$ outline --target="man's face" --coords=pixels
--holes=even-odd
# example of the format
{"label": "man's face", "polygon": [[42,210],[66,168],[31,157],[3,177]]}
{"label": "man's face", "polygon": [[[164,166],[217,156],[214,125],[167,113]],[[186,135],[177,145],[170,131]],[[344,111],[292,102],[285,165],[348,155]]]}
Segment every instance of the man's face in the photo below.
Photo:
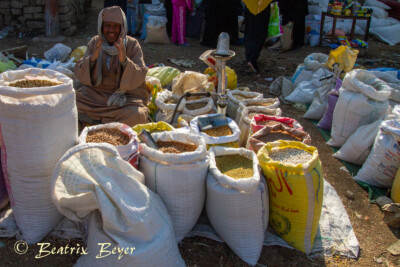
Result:
{"label": "man's face", "polygon": [[114,44],[118,39],[120,34],[121,28],[121,24],[118,23],[105,21],[103,24],[103,33],[110,45]]}

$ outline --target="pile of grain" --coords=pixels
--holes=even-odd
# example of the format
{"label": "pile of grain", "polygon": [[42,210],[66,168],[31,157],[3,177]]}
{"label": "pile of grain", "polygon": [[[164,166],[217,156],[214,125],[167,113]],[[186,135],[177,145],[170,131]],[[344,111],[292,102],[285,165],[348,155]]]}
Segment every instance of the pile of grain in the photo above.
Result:
{"label": "pile of grain", "polygon": [[257,124],[258,125],[268,126],[272,127],[276,125],[281,124],[280,122],[272,120],[269,120],[265,121],[258,121]]}
{"label": "pile of grain", "polygon": [[206,107],[207,103],[203,102],[199,103],[192,103],[186,104],[186,108],[189,110],[195,110]]}
{"label": "pile of grain", "polygon": [[312,154],[306,151],[300,149],[292,148],[287,148],[281,149],[275,148],[270,151],[268,156],[275,161],[286,164],[287,163],[296,165],[299,164],[304,164],[311,160],[312,158]]}
{"label": "pile of grain", "polygon": [[249,113],[247,117],[251,120],[254,116],[261,114],[263,113],[251,112],[253,113]]}
{"label": "pile of grain", "polygon": [[53,81],[36,79],[34,80],[22,80],[12,83],[9,84],[9,86],[14,87],[24,88],[43,87],[47,87],[52,86],[59,85],[62,83],[51,82]]}
{"label": "pile of grain", "polygon": [[249,178],[253,176],[253,162],[252,160],[237,154],[233,155],[230,155],[218,156],[215,158],[217,167],[220,171],[223,174],[231,177],[235,179],[245,178]]}
{"label": "pile of grain", "polygon": [[180,143],[182,142],[170,141],[157,141],[158,150],[164,153],[172,153],[177,154],[187,152],[191,152],[196,150],[198,146],[190,144]]}
{"label": "pile of grain", "polygon": [[225,125],[223,126],[218,127],[203,131],[202,132],[210,136],[216,137],[232,135],[233,133],[229,126]]}
{"label": "pile of grain", "polygon": [[257,138],[259,140],[264,143],[273,142],[277,140],[296,141],[302,141],[302,139],[298,137],[291,135],[288,132],[284,131],[273,131],[261,137]]}
{"label": "pile of grain", "polygon": [[86,140],[87,143],[108,143],[115,146],[120,145],[127,145],[129,142],[129,136],[125,134],[119,130],[115,128],[110,129],[104,128],[103,129],[95,130],[88,133]]}

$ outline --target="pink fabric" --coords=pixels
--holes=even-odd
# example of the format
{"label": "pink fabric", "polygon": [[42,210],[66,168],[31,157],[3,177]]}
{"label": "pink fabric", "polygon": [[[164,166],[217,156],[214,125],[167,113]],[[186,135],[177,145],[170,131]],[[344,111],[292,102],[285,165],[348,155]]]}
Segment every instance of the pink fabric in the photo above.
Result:
{"label": "pink fabric", "polygon": [[179,6],[186,7],[190,10],[192,10],[193,9],[192,2],[191,0],[172,0],[172,4],[175,5]]}
{"label": "pink fabric", "polygon": [[186,43],[185,34],[186,36],[186,7],[174,4],[173,7],[173,12],[172,33],[172,41],[173,43],[184,44]]}

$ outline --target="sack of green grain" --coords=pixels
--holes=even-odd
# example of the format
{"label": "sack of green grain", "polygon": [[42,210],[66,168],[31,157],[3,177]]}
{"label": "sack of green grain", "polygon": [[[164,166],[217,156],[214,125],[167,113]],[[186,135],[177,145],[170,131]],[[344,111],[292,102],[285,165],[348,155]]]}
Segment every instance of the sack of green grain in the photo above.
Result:
{"label": "sack of green grain", "polygon": [[[239,140],[239,146],[243,147],[246,146],[247,141],[249,137],[249,135],[251,131],[251,122],[253,117],[257,115],[262,114],[272,116],[279,116],[283,113],[282,112],[280,108],[273,108],[275,109],[256,106],[246,106],[241,112],[240,120],[238,124],[238,125],[241,132]],[[242,105],[242,103],[239,104]]]}
{"label": "sack of green grain", "polygon": [[268,143],[261,148],[257,154],[260,165],[268,183],[269,193],[270,215],[269,220],[270,224],[282,238],[295,248],[307,254],[311,252],[314,243],[314,239],[317,231],[323,203],[323,175],[317,149],[301,142],[280,140],[275,142]]}
{"label": "sack of green grain", "polygon": [[56,71],[34,68],[4,72],[0,74],[0,119],[1,139],[0,144],[2,155],[2,167],[4,171],[4,176],[13,213],[24,240],[30,244],[36,243],[43,239],[60,222],[63,217],[52,203],[49,188],[53,170],[59,160],[68,149],[76,144],[78,137],[77,109],[75,102],[75,92],[71,79]]}
{"label": "sack of green grain", "polygon": [[211,97],[205,97],[207,98],[203,98],[195,100],[190,100],[186,102],[184,108],[183,106],[182,114],[193,116],[197,116],[206,114],[215,113],[216,109],[216,108],[213,101]]}
{"label": "sack of green grain", "polygon": [[267,143],[272,142],[279,140],[294,141],[299,141],[309,145],[311,144],[311,138],[309,134],[297,128],[293,128],[286,126],[283,124],[279,124],[272,126],[266,126],[260,130],[256,133],[249,137],[246,147],[256,153]]}
{"label": "sack of green grain", "polygon": [[228,122],[228,125],[223,126],[204,131],[200,131],[198,125],[198,119],[204,117],[209,117],[218,116],[218,114],[211,114],[207,115],[198,116],[192,119],[190,123],[190,128],[191,132],[204,138],[205,142],[207,145],[207,149],[212,146],[220,146],[235,147],[239,147],[238,143],[240,135],[240,130],[234,120],[227,118]]}
{"label": "sack of green grain", "polygon": [[238,90],[229,90],[227,94],[228,102],[228,104],[226,112],[227,116],[235,120],[236,118],[237,111],[239,107],[239,103],[242,101],[252,99],[260,99],[264,98],[262,93],[254,92],[249,92]]}
{"label": "sack of green grain", "polygon": [[[268,109],[275,109],[279,107],[280,103],[279,99],[277,98],[263,98],[259,99],[252,99],[242,100],[239,104],[238,111],[237,109],[235,120],[236,123],[239,124],[242,114],[244,108],[249,107],[257,107],[261,110],[266,110],[267,112],[266,113],[268,114]],[[276,115],[279,116],[281,115]]]}
{"label": "sack of green grain", "polygon": [[264,240],[264,233],[268,224],[269,207],[268,198],[268,190],[265,181],[260,181],[260,176],[257,157],[254,152],[241,148],[212,147],[209,151],[210,165],[206,184],[207,188],[206,209],[207,215],[211,224],[218,234],[227,244],[242,260],[251,265],[257,264],[262,248]]}
{"label": "sack of green grain", "polygon": [[137,169],[139,166],[139,156],[137,135],[135,131],[132,130],[132,128],[125,124],[121,123],[113,122],[115,123],[110,123],[87,127],[83,129],[79,137],[78,144],[91,143],[108,143],[114,145],[120,155],[124,160],[128,161],[131,165]]}
{"label": "sack of green grain", "polygon": [[171,91],[167,90],[164,90],[160,93],[159,93],[154,103],[155,103],[158,108],[157,112],[156,113],[156,121],[166,121],[170,122],[171,119],[176,108],[178,113],[177,115],[181,114],[180,113],[183,109],[186,103],[186,99],[184,97],[181,101],[178,108],[176,107],[179,100],[180,96],[176,95],[173,95]]}
{"label": "sack of green grain", "polygon": [[204,205],[205,197],[205,181],[209,164],[207,157],[206,145],[203,138],[197,135],[186,133],[174,132],[170,132],[156,133],[152,135],[160,148],[157,150],[152,148],[143,143],[140,143],[140,171],[146,176],[146,185],[160,196],[167,208],[173,222],[176,239],[179,242],[188,234],[196,223],[200,215]]}

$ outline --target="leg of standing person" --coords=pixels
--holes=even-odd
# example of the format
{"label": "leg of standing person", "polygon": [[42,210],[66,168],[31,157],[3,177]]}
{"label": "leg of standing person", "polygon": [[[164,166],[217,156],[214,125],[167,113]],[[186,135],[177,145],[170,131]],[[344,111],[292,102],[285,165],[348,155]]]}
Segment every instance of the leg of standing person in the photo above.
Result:
{"label": "leg of standing person", "polygon": [[305,32],[305,17],[301,15],[297,16],[296,16],[293,27],[293,49],[297,49],[301,48],[304,44]]}
{"label": "leg of standing person", "polygon": [[270,14],[270,5],[260,13],[256,15],[252,14],[246,7],[244,12],[245,30],[244,36],[245,42],[245,56],[249,67],[253,70],[257,71],[259,70],[257,62],[266,39],[268,34],[268,26]]}
{"label": "leg of standing person", "polygon": [[172,0],[165,0],[164,4],[165,6],[167,19],[167,23],[166,28],[167,26],[167,32],[168,36],[172,36],[172,29],[173,13],[172,4]]}

